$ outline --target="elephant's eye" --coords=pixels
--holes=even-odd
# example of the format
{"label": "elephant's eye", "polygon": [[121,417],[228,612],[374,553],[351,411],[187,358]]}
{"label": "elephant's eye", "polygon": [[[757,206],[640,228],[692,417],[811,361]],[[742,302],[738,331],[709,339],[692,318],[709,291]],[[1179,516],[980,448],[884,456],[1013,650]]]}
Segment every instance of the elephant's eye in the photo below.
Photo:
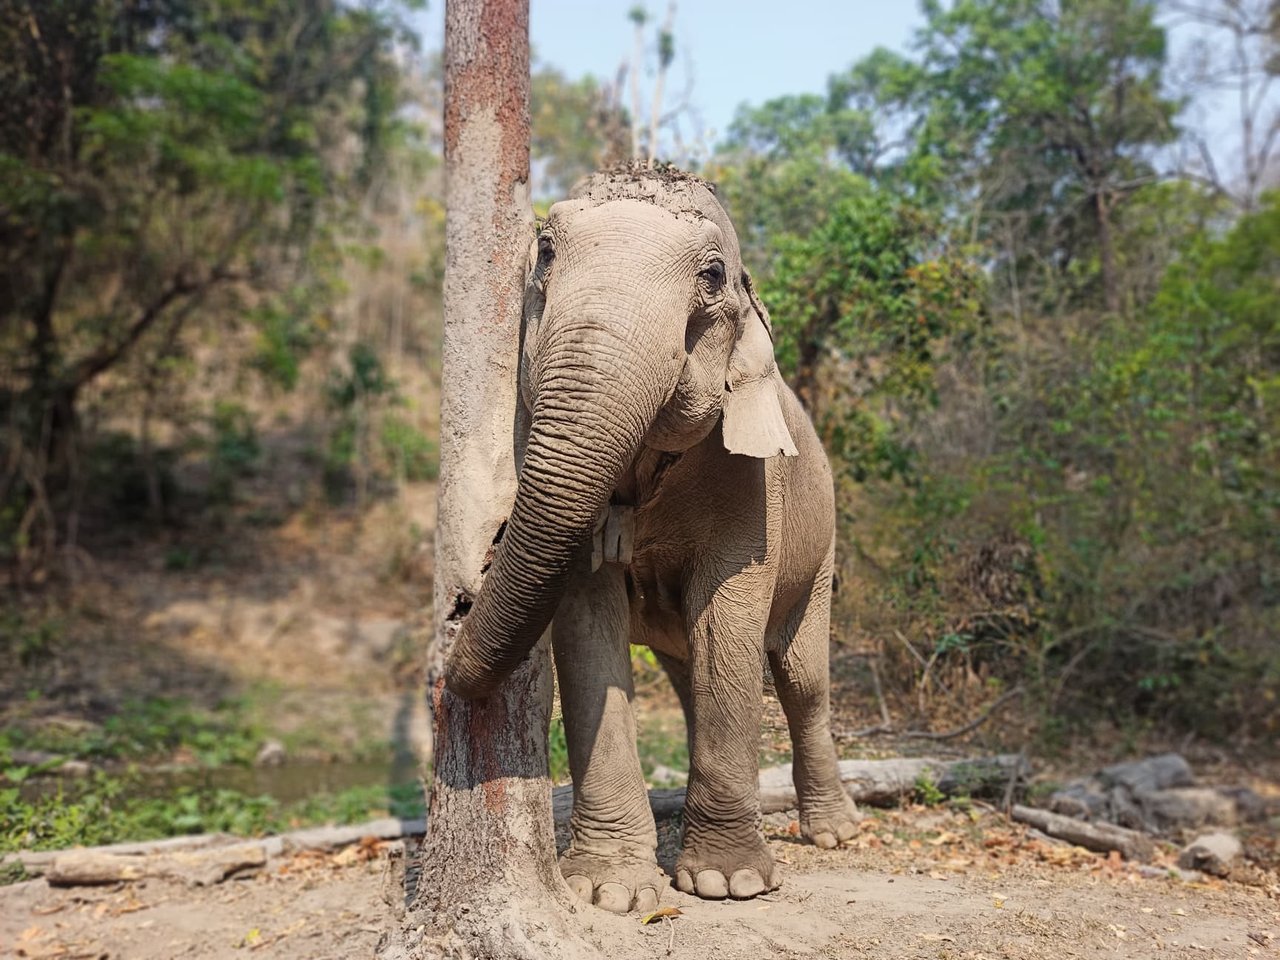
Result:
{"label": "elephant's eye", "polygon": [[712,292],[718,291],[725,284],[725,265],[720,261],[713,261],[699,272],[699,276]]}

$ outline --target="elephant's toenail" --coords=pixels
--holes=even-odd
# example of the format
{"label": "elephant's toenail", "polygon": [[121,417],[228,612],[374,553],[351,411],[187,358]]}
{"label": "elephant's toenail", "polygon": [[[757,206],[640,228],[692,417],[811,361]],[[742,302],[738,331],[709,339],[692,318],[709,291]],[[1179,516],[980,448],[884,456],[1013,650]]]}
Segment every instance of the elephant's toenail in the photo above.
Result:
{"label": "elephant's toenail", "polygon": [[648,887],[639,889],[636,895],[635,902],[635,909],[642,913],[649,913],[656,909],[659,901],[658,891]]}
{"label": "elephant's toenail", "polygon": [[835,835],[829,832],[822,832],[814,835],[813,840],[814,845],[821,849],[832,849],[837,846],[837,840]]}
{"label": "elephant's toenail", "polygon": [[731,894],[734,898],[742,899],[751,898],[765,891],[765,881],[756,870],[745,868],[735,871],[730,879],[729,889]]}
{"label": "elephant's toenail", "polygon": [[614,913],[626,913],[630,909],[632,897],[629,889],[621,883],[613,882],[608,882],[600,885],[596,892],[596,905],[602,909]]}
{"label": "elephant's toenail", "polygon": [[676,875],[676,886],[682,892],[691,894],[694,893],[695,889],[692,877],[688,870],[682,869],[678,869]]}
{"label": "elephant's toenail", "polygon": [[696,891],[699,896],[708,899],[724,899],[728,894],[728,887],[722,873],[714,870],[703,870],[696,875]]}
{"label": "elephant's toenail", "polygon": [[575,895],[588,904],[592,902],[593,890],[593,885],[591,880],[585,876],[577,875],[573,875],[566,878],[566,883]]}

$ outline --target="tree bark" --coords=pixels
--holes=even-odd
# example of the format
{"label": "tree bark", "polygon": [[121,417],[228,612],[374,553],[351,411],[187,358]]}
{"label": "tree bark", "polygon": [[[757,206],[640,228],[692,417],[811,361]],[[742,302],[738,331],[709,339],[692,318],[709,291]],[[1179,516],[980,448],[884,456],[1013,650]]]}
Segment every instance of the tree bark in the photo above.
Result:
{"label": "tree bark", "polygon": [[1112,208],[1104,190],[1100,189],[1094,193],[1093,202],[1098,239],[1101,276],[1105,307],[1108,312],[1114,314],[1120,311],[1119,283],[1115,255],[1111,216]]}
{"label": "tree bark", "polygon": [[434,644],[427,663],[434,718],[434,778],[416,893],[398,930],[384,936],[379,955],[388,958],[452,955],[494,958],[575,957],[594,954],[566,925],[572,897],[557,868],[546,743],[553,686],[545,640],[492,697],[468,704],[444,689],[443,664],[493,555],[516,490],[517,380],[523,277],[533,226],[529,192],[529,79],[528,0],[448,0],[445,31],[445,101],[446,253],[439,496],[434,593]]}

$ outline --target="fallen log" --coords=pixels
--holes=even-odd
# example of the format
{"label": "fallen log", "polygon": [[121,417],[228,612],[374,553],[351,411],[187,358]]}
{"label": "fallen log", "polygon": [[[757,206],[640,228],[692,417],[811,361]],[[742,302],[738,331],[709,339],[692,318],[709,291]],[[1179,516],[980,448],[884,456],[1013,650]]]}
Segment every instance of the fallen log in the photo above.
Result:
{"label": "fallen log", "polygon": [[[119,843],[90,848],[82,848],[84,852],[126,856],[147,856],[231,844],[238,839],[227,833],[211,833],[173,837],[152,841]],[[27,874],[34,876],[43,875],[55,858],[70,852],[66,850],[48,850],[44,851],[23,851],[0,858],[0,866],[7,866],[13,863],[20,863]]]}
{"label": "fallen log", "polygon": [[[173,876],[197,884],[216,883],[241,870],[257,869],[271,858],[307,850],[335,850],[369,838],[393,840],[425,833],[425,820],[386,818],[357,825],[311,828],[257,840],[237,842],[226,834],[210,834],[60,851],[24,851],[2,859],[0,865],[19,861],[30,876],[46,875],[51,884],[66,885],[113,883],[153,876]],[[953,761],[925,758],[839,761],[839,772],[846,791],[855,802],[875,806],[890,806],[911,797],[924,787],[943,796],[997,796],[1026,773],[1025,759],[1014,754],[984,758]],[[798,805],[790,763],[760,771],[761,806],[764,813],[790,810]],[[652,789],[648,795],[656,820],[670,819],[683,811],[686,789]],[[566,785],[553,790],[553,815],[557,824],[567,824],[572,810],[572,787]]]}
{"label": "fallen log", "polygon": [[[925,758],[898,758],[882,760],[844,760],[839,762],[840,777],[847,793],[855,802],[871,806],[891,806],[913,797],[923,786],[945,797],[964,796],[980,797],[1003,794],[1010,782],[1022,778],[1027,772],[1025,759],[1018,755],[999,755],[991,757],[953,761]],[[761,770],[759,782],[762,813],[769,813],[793,809],[798,805],[790,763]],[[684,807],[685,789],[652,789],[648,795],[655,819],[662,820],[679,814]],[[557,823],[567,822],[572,808],[572,786],[563,786],[553,790],[553,812]]]}
{"label": "fallen log", "polygon": [[1153,858],[1156,849],[1153,840],[1144,834],[1108,823],[1088,823],[1045,810],[1018,805],[1013,805],[1011,815],[1014,820],[1034,827],[1050,837],[1063,840],[1096,852],[1107,853],[1114,850],[1119,852],[1124,859],[1145,862]]}
{"label": "fallen log", "polygon": [[317,827],[299,830],[264,840],[268,854],[274,856],[308,850],[332,851],[372,838],[378,840],[392,840],[425,833],[425,819],[403,819],[391,817],[354,825]]}
{"label": "fallen log", "polygon": [[149,877],[163,877],[181,880],[195,886],[205,886],[220,882],[238,873],[263,867],[267,862],[267,854],[261,842],[250,842],[205,849],[148,855],[128,855],[79,850],[64,852],[53,859],[45,874],[48,884],[56,886],[98,885],[137,880]]}

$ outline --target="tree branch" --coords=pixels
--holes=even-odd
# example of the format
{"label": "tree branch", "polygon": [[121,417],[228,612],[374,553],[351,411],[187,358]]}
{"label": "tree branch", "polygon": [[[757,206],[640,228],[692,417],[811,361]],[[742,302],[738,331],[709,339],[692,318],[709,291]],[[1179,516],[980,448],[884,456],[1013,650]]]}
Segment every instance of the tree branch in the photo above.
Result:
{"label": "tree branch", "polygon": [[104,344],[97,350],[74,365],[63,383],[73,391],[79,390],[118,362],[163,315],[169,306],[183,297],[190,297],[202,294],[220,283],[248,279],[250,274],[217,267],[205,279],[189,280],[179,274],[158,297],[143,310],[130,325],[123,337],[113,343]]}

